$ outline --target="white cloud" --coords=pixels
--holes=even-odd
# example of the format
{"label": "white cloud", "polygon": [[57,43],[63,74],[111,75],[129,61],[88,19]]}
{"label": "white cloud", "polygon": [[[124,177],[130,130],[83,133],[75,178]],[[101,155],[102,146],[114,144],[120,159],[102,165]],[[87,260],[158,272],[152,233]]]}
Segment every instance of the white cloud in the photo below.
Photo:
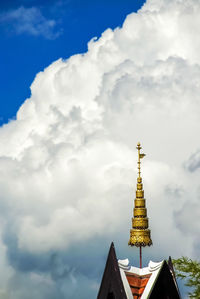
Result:
{"label": "white cloud", "polygon": [[[24,257],[28,254],[31,260],[37,257],[37,261],[30,270],[46,277],[51,268],[37,270],[41,261],[38,256],[47,257],[53,252],[61,254],[66,251],[66,256],[71,255],[67,263],[72,273],[81,280],[96,285],[95,267],[87,268],[90,259],[96,262],[96,269],[102,268],[102,262],[98,264],[98,256],[103,255],[108,240],[116,240],[116,246],[129,255],[124,239],[128,241],[132,210],[137,169],[136,143],[140,140],[147,155],[142,166],[142,171],[154,246],[145,252],[149,259],[152,255],[155,259],[184,255],[195,257],[195,250],[200,244],[198,225],[190,223],[194,220],[189,207],[193,208],[198,219],[199,199],[199,188],[198,169],[191,174],[190,165],[196,164],[189,157],[199,149],[198,133],[200,129],[199,115],[200,109],[199,93],[200,89],[199,19],[200,5],[199,1],[169,1],[148,1],[138,13],[129,15],[121,28],[105,31],[100,39],[90,41],[88,52],[83,55],[76,55],[65,61],[59,59],[37,75],[31,87],[32,97],[26,100],[18,112],[17,119],[2,127],[0,131],[0,182],[2,230],[8,253],[8,259],[15,270],[23,273]],[[60,281],[60,292],[66,293],[65,280]],[[76,291],[76,283],[72,278],[73,291]],[[18,298],[26,297],[23,289]],[[83,299],[92,296],[87,294],[83,292]],[[56,298],[63,297],[56,292]],[[54,284],[54,277],[49,280]],[[88,261],[82,264],[82,259]]]}
{"label": "white cloud", "polygon": [[0,24],[5,24],[11,28],[12,28],[12,30],[18,34],[22,34],[25,33],[34,36],[42,36],[48,39],[54,39],[58,37],[61,33],[60,31],[56,31],[55,26],[56,28],[56,21],[52,19],[49,19],[45,18],[39,8],[35,7],[27,8],[23,6],[20,6],[20,7],[14,10],[9,10],[11,11],[1,13],[0,16]]}
{"label": "white cloud", "polygon": [[190,171],[193,172],[197,170],[200,166],[200,152],[198,149],[196,152],[191,155],[189,159],[185,162],[185,168]]}

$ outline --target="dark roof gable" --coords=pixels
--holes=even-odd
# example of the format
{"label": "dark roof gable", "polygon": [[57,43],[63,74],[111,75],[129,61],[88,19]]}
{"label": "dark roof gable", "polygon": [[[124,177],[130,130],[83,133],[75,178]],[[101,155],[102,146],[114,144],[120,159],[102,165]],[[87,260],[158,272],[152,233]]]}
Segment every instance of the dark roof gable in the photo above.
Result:
{"label": "dark roof gable", "polygon": [[120,273],[120,272],[117,259],[113,242],[112,241],[108,255],[106,264],[102,280],[97,299],[127,299]]}
{"label": "dark roof gable", "polygon": [[162,267],[158,277],[156,281],[150,294],[149,299],[155,299],[159,298],[166,299],[180,299],[180,295],[175,281],[169,265],[168,265],[166,261],[164,261],[164,263]]}

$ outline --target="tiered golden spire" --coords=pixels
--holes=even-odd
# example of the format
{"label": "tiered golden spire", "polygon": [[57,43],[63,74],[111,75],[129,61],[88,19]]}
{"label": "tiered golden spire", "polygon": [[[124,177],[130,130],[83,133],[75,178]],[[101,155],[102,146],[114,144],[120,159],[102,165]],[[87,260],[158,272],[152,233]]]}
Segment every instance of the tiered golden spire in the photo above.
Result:
{"label": "tiered golden spire", "polygon": [[150,231],[148,228],[148,224],[147,211],[145,203],[143,186],[142,182],[141,173],[140,163],[141,165],[140,159],[144,157],[146,155],[141,153],[140,154],[141,147],[140,143],[137,144],[138,154],[138,171],[137,186],[135,203],[133,213],[132,224],[132,228],[130,231],[130,239],[128,245],[133,246],[141,247],[150,246],[152,245],[152,241],[150,235]]}

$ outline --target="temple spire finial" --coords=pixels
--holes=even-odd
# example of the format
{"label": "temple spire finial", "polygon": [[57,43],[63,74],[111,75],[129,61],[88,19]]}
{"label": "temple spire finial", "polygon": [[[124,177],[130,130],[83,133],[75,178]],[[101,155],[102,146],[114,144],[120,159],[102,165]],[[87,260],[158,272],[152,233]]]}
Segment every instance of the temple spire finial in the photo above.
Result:
{"label": "temple spire finial", "polygon": [[152,241],[150,235],[150,231],[148,228],[148,224],[147,211],[144,197],[144,193],[141,174],[141,164],[140,159],[142,159],[145,155],[144,153],[140,153],[141,147],[140,143],[137,144],[138,154],[138,175],[137,182],[136,197],[134,203],[134,209],[132,221],[132,228],[130,231],[130,239],[128,245],[133,246],[140,247],[140,267],[142,267],[142,255],[141,248],[146,246],[150,246],[152,245]]}
{"label": "temple spire finial", "polygon": [[142,148],[139,142],[138,143],[136,148],[138,149],[138,178],[142,177],[141,176],[141,165],[140,167],[141,164],[140,159],[142,159],[145,155],[143,152],[141,155],[140,151]]}

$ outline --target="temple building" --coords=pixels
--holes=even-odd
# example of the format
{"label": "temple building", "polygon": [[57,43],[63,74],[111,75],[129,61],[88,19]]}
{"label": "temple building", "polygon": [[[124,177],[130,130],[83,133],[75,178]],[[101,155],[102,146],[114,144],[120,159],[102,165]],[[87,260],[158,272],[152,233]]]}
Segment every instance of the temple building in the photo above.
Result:
{"label": "temple building", "polygon": [[175,299],[180,299],[180,293],[178,288],[171,258],[158,262],[154,262],[150,261],[147,267],[142,267],[142,248],[148,246],[152,246],[151,233],[149,227],[148,219],[141,174],[141,160],[146,154],[140,153],[141,147],[140,143],[137,144],[138,154],[138,173],[136,195],[134,202],[133,216],[132,221],[132,228],[130,231],[130,239],[127,245],[139,247],[140,267],[131,266],[128,259],[120,260],[117,259],[113,242],[110,247],[104,272],[97,298],[98,299]]}

